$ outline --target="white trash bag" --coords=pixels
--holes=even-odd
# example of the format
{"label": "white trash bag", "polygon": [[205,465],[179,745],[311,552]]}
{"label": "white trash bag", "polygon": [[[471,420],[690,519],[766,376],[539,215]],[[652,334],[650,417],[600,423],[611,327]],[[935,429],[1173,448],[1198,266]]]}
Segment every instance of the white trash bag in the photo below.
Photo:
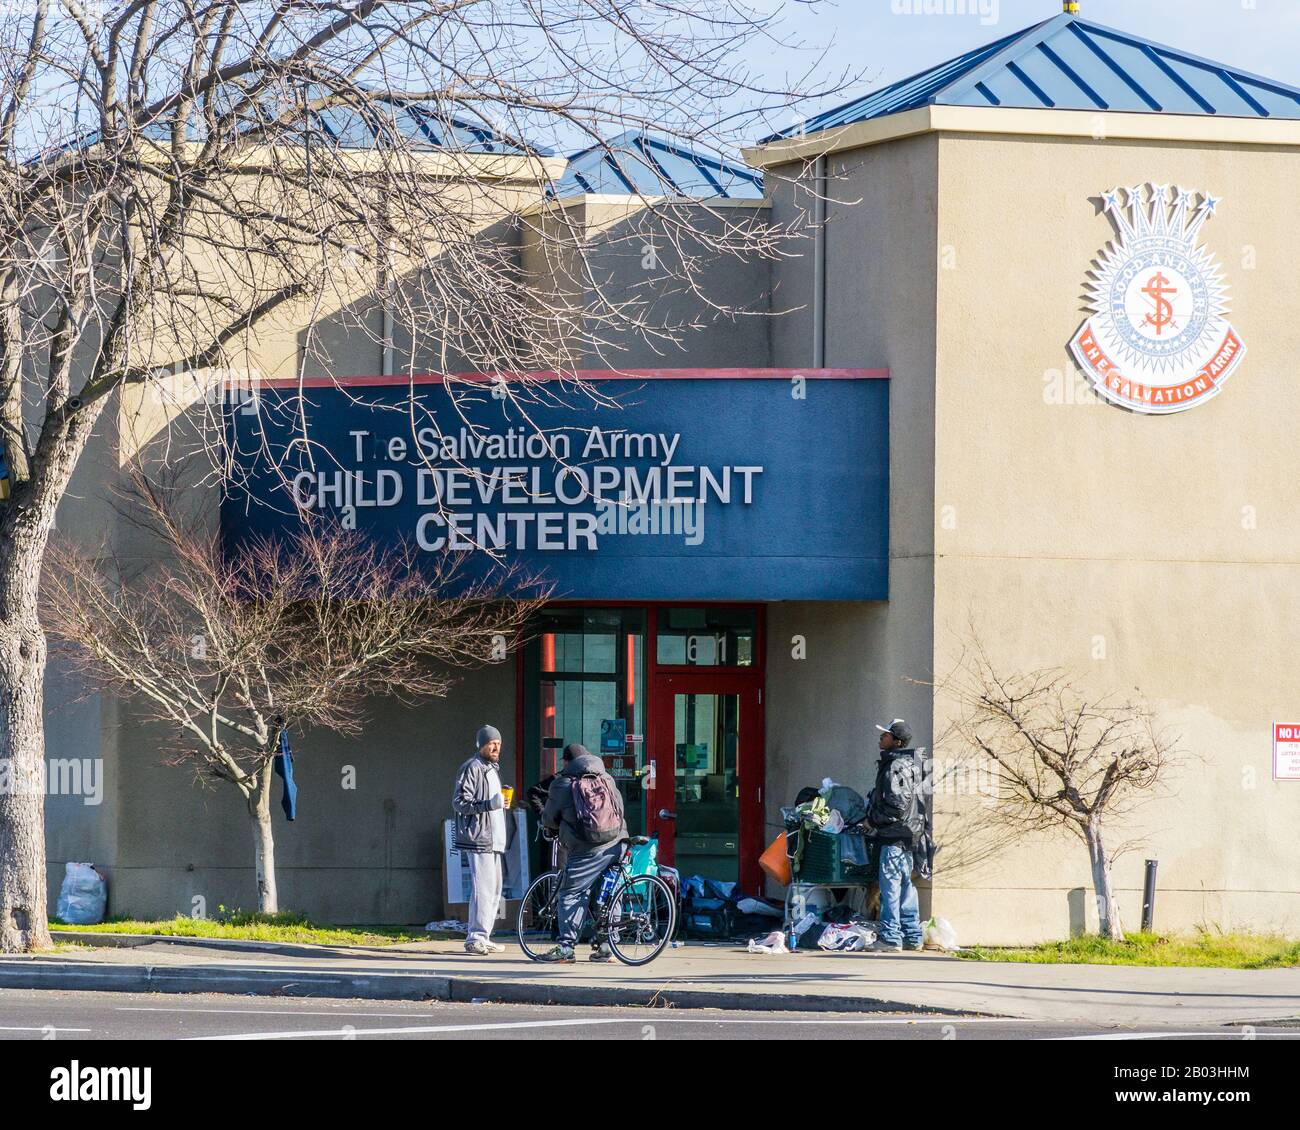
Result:
{"label": "white trash bag", "polygon": [[774,931],[760,939],[750,939],[746,951],[751,954],[785,954],[789,953],[783,933],[779,931]]}
{"label": "white trash bag", "polygon": [[818,947],[824,950],[846,952],[863,952],[877,940],[876,932],[862,923],[829,924],[822,933],[818,941]]}
{"label": "white trash bag", "polygon": [[958,942],[956,931],[946,919],[939,917],[932,917],[924,926],[924,944],[925,948],[951,952],[960,949]]}
{"label": "white trash bag", "polygon": [[65,923],[75,925],[88,925],[102,922],[105,914],[107,893],[105,877],[91,863],[67,862],[56,909],[58,918]]}

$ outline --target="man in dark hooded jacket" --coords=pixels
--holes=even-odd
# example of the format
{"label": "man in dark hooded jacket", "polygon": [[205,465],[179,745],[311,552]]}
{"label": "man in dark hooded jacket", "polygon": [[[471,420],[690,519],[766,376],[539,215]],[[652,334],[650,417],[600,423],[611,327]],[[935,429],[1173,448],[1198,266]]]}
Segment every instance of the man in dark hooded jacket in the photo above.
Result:
{"label": "man in dark hooded jacket", "polygon": [[[544,827],[559,834],[561,845],[570,852],[561,877],[558,901],[559,944],[539,958],[545,962],[575,962],[574,948],[579,940],[592,886],[607,869],[619,861],[627,835],[622,797],[617,785],[607,773],[603,761],[575,742],[565,748],[566,763],[552,782],[542,819]],[[588,840],[578,816],[574,793],[575,782],[587,775],[603,778],[617,813],[617,826],[603,842],[595,843]],[[600,945],[593,949],[592,961],[607,961],[611,956],[607,947]]]}
{"label": "man in dark hooded jacket", "polygon": [[925,830],[923,765],[911,746],[912,732],[904,719],[894,719],[889,726],[877,726],[881,751],[875,786],[867,799],[867,822],[880,845],[879,881],[881,897],[880,936],[868,949],[872,952],[896,953],[923,949],[923,933],[919,916],[919,899],[912,877],[914,867],[913,848],[920,843]]}

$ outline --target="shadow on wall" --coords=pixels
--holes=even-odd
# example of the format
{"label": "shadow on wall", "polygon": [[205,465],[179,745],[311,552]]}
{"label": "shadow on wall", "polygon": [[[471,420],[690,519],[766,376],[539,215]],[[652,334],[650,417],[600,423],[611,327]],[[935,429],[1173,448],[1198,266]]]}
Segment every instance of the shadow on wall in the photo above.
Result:
{"label": "shadow on wall", "polygon": [[[673,222],[650,213],[640,212],[599,228],[584,245],[581,264],[568,242],[589,228],[581,221],[560,238],[564,245],[527,245],[519,224],[506,218],[478,233],[485,251],[484,270],[493,273],[508,264],[521,290],[503,303],[518,301],[521,320],[525,309],[533,311],[532,325],[519,325],[518,332],[539,342],[554,336],[558,322],[544,306],[570,311],[583,307],[591,313],[590,332],[607,345],[602,356],[588,350],[572,357],[575,368],[770,365],[770,262],[721,252],[684,230],[693,225],[717,235],[740,220],[695,215]],[[372,293],[327,315],[297,335],[303,375],[309,378],[374,374],[382,371],[384,315],[378,296]],[[503,345],[509,337],[502,327],[466,326],[446,341],[432,325],[412,333],[399,311],[409,303],[401,301],[391,332],[393,372],[459,372],[479,368],[465,353],[499,336]],[[465,319],[464,296],[448,299],[448,322],[454,326]],[[537,347],[522,340],[510,348],[525,358]],[[400,288],[416,293],[419,281],[411,276],[400,282]],[[631,320],[646,328],[647,341],[628,328]],[[672,235],[665,235],[664,224],[673,224]],[[554,352],[553,339],[542,351]]]}

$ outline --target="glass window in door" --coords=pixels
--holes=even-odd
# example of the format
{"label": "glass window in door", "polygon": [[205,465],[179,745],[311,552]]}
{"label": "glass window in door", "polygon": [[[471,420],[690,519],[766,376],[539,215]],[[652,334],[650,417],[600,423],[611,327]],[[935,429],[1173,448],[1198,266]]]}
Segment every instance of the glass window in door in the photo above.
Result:
{"label": "glass window in door", "polygon": [[676,807],[676,866],[684,878],[695,875],[731,882],[739,881],[739,801],[738,762],[740,735],[740,696],[735,694],[677,693],[674,697],[675,799]]}

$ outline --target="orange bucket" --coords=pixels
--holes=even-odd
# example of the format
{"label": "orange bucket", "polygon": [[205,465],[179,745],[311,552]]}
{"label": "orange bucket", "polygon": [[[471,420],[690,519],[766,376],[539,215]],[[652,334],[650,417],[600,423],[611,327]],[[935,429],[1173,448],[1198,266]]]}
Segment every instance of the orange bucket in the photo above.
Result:
{"label": "orange bucket", "polygon": [[772,842],[759,858],[759,865],[767,875],[776,882],[787,887],[792,881],[791,863],[787,853],[787,840],[786,833],[782,832]]}

